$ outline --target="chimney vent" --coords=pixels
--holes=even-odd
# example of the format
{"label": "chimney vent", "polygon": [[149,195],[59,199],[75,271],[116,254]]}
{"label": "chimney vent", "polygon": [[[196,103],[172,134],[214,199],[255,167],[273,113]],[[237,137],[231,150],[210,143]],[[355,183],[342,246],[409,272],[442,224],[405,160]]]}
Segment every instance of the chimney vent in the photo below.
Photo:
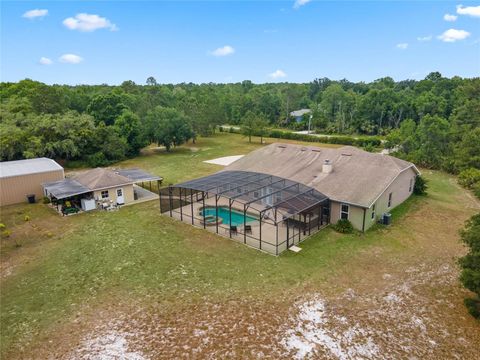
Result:
{"label": "chimney vent", "polygon": [[332,172],[333,170],[333,166],[330,161],[329,159],[326,159],[322,167],[322,172],[327,174]]}

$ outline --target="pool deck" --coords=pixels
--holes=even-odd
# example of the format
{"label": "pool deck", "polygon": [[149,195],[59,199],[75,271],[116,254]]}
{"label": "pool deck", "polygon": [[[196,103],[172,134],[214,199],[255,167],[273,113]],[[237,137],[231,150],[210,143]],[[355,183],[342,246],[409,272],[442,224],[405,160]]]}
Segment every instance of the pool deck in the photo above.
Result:
{"label": "pool deck", "polygon": [[[287,235],[287,226],[283,223],[278,223],[278,249],[277,246],[277,226],[267,222],[262,222],[261,231],[262,240],[260,242],[260,223],[258,219],[257,221],[248,222],[252,230],[251,234],[244,234],[244,224],[237,226],[238,230],[237,234],[230,233],[230,226],[227,224],[219,224],[218,227],[218,235],[229,238],[235,241],[243,243],[249,246],[266,252],[272,254],[277,255],[287,249],[287,245],[286,241]],[[204,228],[209,231],[215,233],[217,232],[217,227],[215,224],[203,226],[203,217],[200,212],[203,207],[203,203],[199,202],[195,202],[172,211],[172,217],[186,223],[200,228]],[[290,245],[299,243],[309,236],[308,231],[305,235],[298,227],[289,226],[290,241]],[[218,201],[218,207],[229,207],[228,199],[220,198]],[[205,206],[215,207],[215,198],[210,198],[205,200]],[[243,213],[243,206],[241,209],[239,204],[235,203],[232,207],[233,210]],[[258,218],[259,215],[254,212],[247,212],[250,216]],[[311,235],[327,225],[324,225],[318,229],[312,229]],[[171,215],[169,211],[162,213],[168,216]],[[193,208],[193,221],[192,218],[192,206]]]}

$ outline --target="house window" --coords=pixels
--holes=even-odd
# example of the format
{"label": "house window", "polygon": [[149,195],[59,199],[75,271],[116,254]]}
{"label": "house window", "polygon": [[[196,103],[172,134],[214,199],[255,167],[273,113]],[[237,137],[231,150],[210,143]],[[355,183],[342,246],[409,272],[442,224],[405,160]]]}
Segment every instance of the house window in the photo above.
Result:
{"label": "house window", "polygon": [[389,193],[388,202],[387,206],[390,208],[392,203],[392,193]]}
{"label": "house window", "polygon": [[341,207],[340,218],[343,219],[348,220],[349,214],[349,205],[345,204],[342,204]]}
{"label": "house window", "polygon": [[102,199],[109,198],[109,194],[108,190],[103,190],[105,191],[101,191],[101,197]]}
{"label": "house window", "polygon": [[410,179],[409,188],[409,192],[412,192],[413,188],[414,179],[412,178]]}
{"label": "house window", "polygon": [[372,209],[371,218],[372,220],[375,219],[375,204],[373,204]]}

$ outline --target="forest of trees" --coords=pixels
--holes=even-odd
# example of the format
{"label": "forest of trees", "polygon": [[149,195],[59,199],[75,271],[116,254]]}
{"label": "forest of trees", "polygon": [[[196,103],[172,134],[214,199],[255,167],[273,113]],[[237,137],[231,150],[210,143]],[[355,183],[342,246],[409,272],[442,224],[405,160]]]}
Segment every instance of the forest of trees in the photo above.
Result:
{"label": "forest of trees", "polygon": [[480,168],[480,79],[446,78],[434,71],[421,81],[407,80],[397,82],[387,77],[368,83],[355,83],[345,80],[335,81],[325,78],[302,84],[286,83],[255,84],[249,81],[232,84],[160,84],[151,76],[143,86],[127,80],[118,86],[100,85],[48,85],[28,79],[15,83],[0,83],[0,156],[2,161],[42,156],[63,160],[83,162],[91,166],[103,165],[137,154],[141,148],[151,143],[163,144],[168,150],[198,136],[210,136],[220,124],[243,124],[249,137],[258,129],[286,127],[301,129],[306,127],[307,119],[299,123],[288,121],[288,112],[306,107],[312,110],[312,125],[316,132],[347,135],[358,134],[386,136],[388,146],[397,148],[399,156],[415,161],[418,165],[446,170],[453,173]]}

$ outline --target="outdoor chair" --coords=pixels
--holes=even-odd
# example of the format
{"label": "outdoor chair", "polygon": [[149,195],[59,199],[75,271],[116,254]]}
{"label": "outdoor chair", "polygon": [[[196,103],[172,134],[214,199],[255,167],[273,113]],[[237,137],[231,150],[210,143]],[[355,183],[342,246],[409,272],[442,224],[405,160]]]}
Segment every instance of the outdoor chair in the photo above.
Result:
{"label": "outdoor chair", "polygon": [[230,226],[230,233],[233,235],[238,235],[238,231],[237,226]]}
{"label": "outdoor chair", "polygon": [[251,225],[245,225],[245,233],[247,234],[249,234],[247,233],[252,234],[252,229]]}

